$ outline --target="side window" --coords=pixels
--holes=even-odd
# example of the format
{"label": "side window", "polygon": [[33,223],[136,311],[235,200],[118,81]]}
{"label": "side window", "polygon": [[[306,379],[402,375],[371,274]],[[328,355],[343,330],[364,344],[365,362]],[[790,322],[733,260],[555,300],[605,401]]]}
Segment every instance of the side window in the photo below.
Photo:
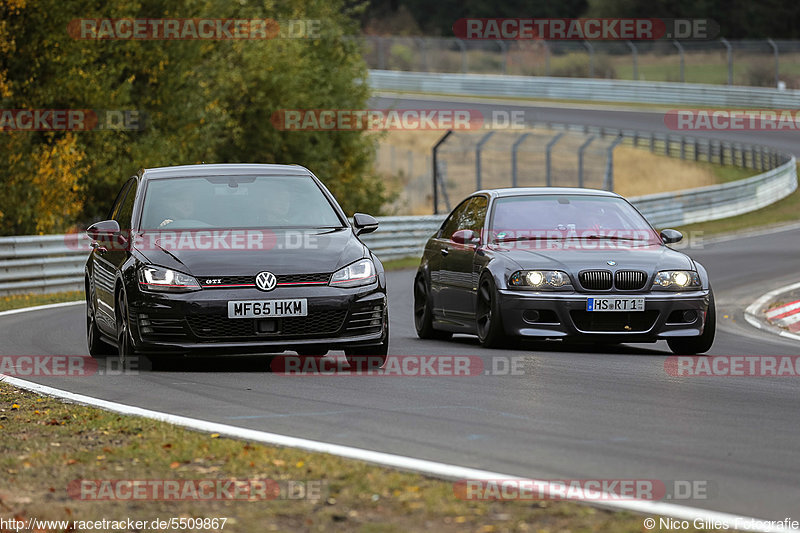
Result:
{"label": "side window", "polygon": [[461,229],[461,221],[468,206],[472,199],[467,199],[460,204],[445,221],[441,229],[440,237],[444,239],[450,239],[455,232],[459,229]]}
{"label": "side window", "polygon": [[476,196],[470,200],[461,222],[459,229],[472,229],[476,234],[480,235],[483,227],[487,209],[487,199],[483,196]]}
{"label": "side window", "polygon": [[121,230],[131,230],[131,222],[137,190],[137,182],[134,177],[130,182],[126,195],[113,219],[119,223]]}
{"label": "side window", "polygon": [[128,189],[130,185],[130,179],[122,186],[108,215],[107,219],[110,220],[112,219],[117,220],[117,215],[124,200]]}

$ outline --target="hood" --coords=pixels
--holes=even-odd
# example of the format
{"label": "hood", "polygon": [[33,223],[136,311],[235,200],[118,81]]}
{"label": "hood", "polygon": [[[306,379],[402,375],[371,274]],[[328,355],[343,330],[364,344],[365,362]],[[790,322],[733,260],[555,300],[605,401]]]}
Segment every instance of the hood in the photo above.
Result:
{"label": "hood", "polygon": [[134,244],[135,249],[150,263],[185,272],[194,276],[241,276],[252,275],[263,270],[268,270],[276,274],[299,274],[332,272],[367,255],[366,248],[355,236],[350,228],[294,230],[271,229],[267,230],[206,230],[146,231],[138,234]]}
{"label": "hood", "polygon": [[[629,247],[606,247],[595,249],[577,248],[547,249],[527,247],[521,246],[510,247],[504,246],[492,246],[493,250],[504,255],[519,265],[520,269],[545,269],[560,270],[573,273],[588,269],[609,270],[640,270],[651,273],[661,270],[695,270],[694,265],[691,259],[684,254],[660,244],[649,244],[645,246]],[[615,265],[609,265],[607,261],[615,261]]]}

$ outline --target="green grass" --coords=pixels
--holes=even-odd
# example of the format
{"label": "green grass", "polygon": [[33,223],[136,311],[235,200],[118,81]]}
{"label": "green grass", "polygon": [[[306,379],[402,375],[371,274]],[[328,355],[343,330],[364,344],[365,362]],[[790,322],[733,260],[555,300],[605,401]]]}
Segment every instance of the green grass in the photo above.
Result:
{"label": "green grass", "polygon": [[421,257],[417,256],[410,257],[385,261],[383,262],[384,268],[387,271],[417,268],[420,263],[420,258]]}
{"label": "green grass", "polygon": [[719,183],[726,183],[748,178],[757,175],[758,171],[752,169],[726,165],[722,165],[715,163],[699,162],[696,164],[710,169]]}
{"label": "green grass", "polygon": [[12,295],[0,298],[0,311],[15,309],[19,308],[80,300],[84,300],[84,291],[72,291],[68,292],[62,292],[47,294],[26,294]]}

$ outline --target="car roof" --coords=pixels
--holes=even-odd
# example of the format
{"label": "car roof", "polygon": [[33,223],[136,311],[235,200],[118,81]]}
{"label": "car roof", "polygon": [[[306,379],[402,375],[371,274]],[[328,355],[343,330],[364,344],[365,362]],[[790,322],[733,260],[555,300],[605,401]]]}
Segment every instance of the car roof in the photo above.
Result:
{"label": "car roof", "polygon": [[472,194],[487,194],[494,197],[505,197],[527,195],[559,195],[568,194],[573,195],[594,196],[621,197],[618,194],[610,191],[595,189],[572,187],[511,187],[505,188],[486,189],[478,191]]}
{"label": "car roof", "polygon": [[312,174],[308,169],[299,165],[232,163],[228,164],[205,164],[185,165],[142,169],[139,174],[146,179],[156,179],[178,177],[195,177],[229,175],[269,175],[292,176],[311,176]]}

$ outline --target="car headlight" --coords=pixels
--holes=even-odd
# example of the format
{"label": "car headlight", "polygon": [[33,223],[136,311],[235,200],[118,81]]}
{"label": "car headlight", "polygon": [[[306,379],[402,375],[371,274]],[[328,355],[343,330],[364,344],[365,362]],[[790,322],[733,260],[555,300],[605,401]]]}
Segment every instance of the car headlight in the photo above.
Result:
{"label": "car headlight", "polygon": [[201,288],[199,283],[193,276],[169,269],[150,265],[146,265],[139,268],[137,274],[140,287],[145,290],[161,292],[186,292],[200,290]]}
{"label": "car headlight", "polygon": [[330,286],[349,287],[354,287],[368,285],[376,281],[376,270],[373,262],[369,259],[362,259],[344,267],[333,274],[329,283]]}
{"label": "car headlight", "polygon": [[570,285],[570,277],[564,272],[555,270],[530,270],[528,271],[516,271],[509,279],[509,285],[513,287],[521,287],[541,289],[556,289],[565,287]]}
{"label": "car headlight", "polygon": [[653,289],[670,290],[696,289],[701,287],[701,283],[700,278],[697,272],[693,271],[675,270],[676,271],[660,271],[655,277],[653,284]]}

